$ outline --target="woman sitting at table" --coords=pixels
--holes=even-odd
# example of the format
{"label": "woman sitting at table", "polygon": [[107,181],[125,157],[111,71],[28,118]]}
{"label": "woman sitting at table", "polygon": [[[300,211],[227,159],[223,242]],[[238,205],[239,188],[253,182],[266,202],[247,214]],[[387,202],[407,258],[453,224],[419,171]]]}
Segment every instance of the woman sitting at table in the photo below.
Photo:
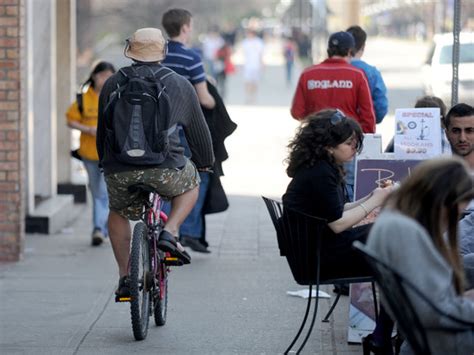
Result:
{"label": "woman sitting at table", "polygon": [[324,252],[321,259],[321,277],[346,277],[371,275],[371,271],[363,259],[351,247],[354,240],[365,242],[371,225],[364,225],[353,228],[353,226],[362,221],[372,210],[381,205],[393,187],[377,188],[369,195],[353,203],[348,203],[344,180],[343,163],[351,161],[356,154],[362,150],[363,134],[359,124],[354,120],[347,117],[339,110],[323,110],[306,118],[289,146],[290,151],[288,163],[287,173],[292,179],[282,199],[284,206],[314,216],[326,219],[328,223],[325,232]]}
{"label": "woman sitting at table", "polygon": [[[464,292],[464,274],[459,250],[458,231],[458,221],[462,212],[474,196],[474,182],[464,161],[458,158],[446,158],[426,161],[419,164],[396,192],[390,196],[383,211],[378,217],[370,233],[367,243],[369,249],[432,300],[435,305],[445,313],[471,323],[471,326],[454,322],[439,314],[412,292],[407,293],[427,334],[427,338],[432,354],[474,354],[474,302],[472,298],[474,290]],[[379,349],[390,342],[391,329],[385,325],[385,334],[377,331],[364,340],[365,351]],[[411,349],[407,346],[401,350],[405,354],[412,354]]]}

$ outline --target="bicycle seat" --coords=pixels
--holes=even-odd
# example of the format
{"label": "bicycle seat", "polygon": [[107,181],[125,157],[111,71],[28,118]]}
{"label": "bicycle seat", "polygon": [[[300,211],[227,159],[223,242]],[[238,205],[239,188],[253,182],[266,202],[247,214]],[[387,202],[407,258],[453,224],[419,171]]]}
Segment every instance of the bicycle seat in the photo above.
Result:
{"label": "bicycle seat", "polygon": [[135,192],[147,194],[156,192],[156,189],[152,186],[147,184],[141,183],[137,183],[132,185],[131,184],[128,188],[128,191],[131,193],[135,193]]}

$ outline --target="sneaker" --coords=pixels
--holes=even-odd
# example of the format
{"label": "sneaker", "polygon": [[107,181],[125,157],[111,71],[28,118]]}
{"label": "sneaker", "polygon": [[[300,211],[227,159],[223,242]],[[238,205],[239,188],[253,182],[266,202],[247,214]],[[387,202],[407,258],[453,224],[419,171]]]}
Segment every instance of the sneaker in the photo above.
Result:
{"label": "sneaker", "polygon": [[204,245],[198,239],[187,236],[181,236],[180,241],[183,246],[185,246],[190,247],[193,251],[203,253],[211,253],[211,251]]}
{"label": "sneaker", "polygon": [[130,293],[129,278],[128,276],[124,276],[119,279],[119,281],[118,286],[115,292],[115,295],[118,297],[130,297]]}
{"label": "sneaker", "polygon": [[101,245],[104,241],[104,235],[99,228],[95,228],[92,234],[92,238],[91,243],[92,246],[97,246]]}

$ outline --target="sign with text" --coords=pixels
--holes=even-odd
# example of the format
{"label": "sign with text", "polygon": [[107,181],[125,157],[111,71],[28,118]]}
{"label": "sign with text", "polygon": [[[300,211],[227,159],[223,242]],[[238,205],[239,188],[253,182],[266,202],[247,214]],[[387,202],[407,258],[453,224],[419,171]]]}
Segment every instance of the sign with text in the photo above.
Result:
{"label": "sign with text", "polygon": [[418,159],[422,160],[434,157],[440,155],[442,151],[441,142],[442,131],[441,133],[440,108],[411,108],[409,109],[397,109],[395,113],[395,118],[396,130],[394,142],[394,151],[396,159]]}
{"label": "sign with text", "polygon": [[392,180],[392,182],[400,182],[405,177],[410,175],[411,169],[421,162],[418,160],[403,160],[375,159],[361,159],[356,161],[355,186],[355,200],[359,199],[369,194],[385,180]]}

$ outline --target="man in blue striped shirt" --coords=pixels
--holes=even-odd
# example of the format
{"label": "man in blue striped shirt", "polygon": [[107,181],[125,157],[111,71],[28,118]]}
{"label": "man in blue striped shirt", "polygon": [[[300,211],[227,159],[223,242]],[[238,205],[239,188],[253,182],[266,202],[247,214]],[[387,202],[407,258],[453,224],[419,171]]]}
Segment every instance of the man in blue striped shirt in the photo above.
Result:
{"label": "man in blue striped shirt", "polygon": [[168,48],[167,54],[162,64],[172,69],[179,74],[183,76],[191,82],[195,88],[201,105],[208,109],[212,109],[215,105],[215,101],[208,91],[206,81],[206,76],[201,58],[197,52],[187,46],[191,38],[192,32],[192,16],[190,12],[184,9],[171,9],[164,14],[162,20],[162,24],[169,37]]}
{"label": "man in blue striped shirt", "polygon": [[[197,52],[187,46],[190,41],[192,33],[192,16],[190,12],[184,9],[171,9],[164,13],[162,19],[162,25],[169,36],[168,49],[167,55],[161,64],[173,70],[191,82],[195,89],[201,106],[212,110],[215,106],[215,101],[208,91],[206,80],[206,76],[201,58]],[[180,240],[182,245],[190,247],[194,251],[205,253],[209,253],[207,246],[200,242],[200,238],[205,234],[203,208],[210,180],[210,173],[205,171],[199,172],[201,180],[199,188],[199,196],[193,209],[180,227]],[[188,146],[182,129],[180,132],[181,141],[188,153],[189,151]]]}

